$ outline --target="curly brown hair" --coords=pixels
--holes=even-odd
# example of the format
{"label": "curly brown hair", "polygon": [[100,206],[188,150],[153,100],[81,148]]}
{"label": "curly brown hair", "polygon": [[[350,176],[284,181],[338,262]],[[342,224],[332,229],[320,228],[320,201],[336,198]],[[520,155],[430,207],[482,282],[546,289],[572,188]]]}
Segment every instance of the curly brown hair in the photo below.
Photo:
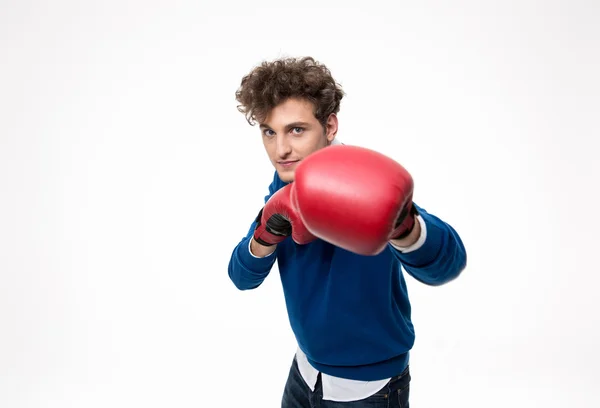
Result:
{"label": "curly brown hair", "polygon": [[324,127],[331,113],[338,113],[344,93],[341,87],[333,78],[329,69],[311,57],[302,57],[300,58],[284,58],[268,62],[263,62],[242,79],[240,88],[236,91],[236,99],[239,103],[238,110],[245,114],[247,121],[252,125],[263,120],[273,108],[290,97],[297,97],[309,100],[314,106],[314,116]]}

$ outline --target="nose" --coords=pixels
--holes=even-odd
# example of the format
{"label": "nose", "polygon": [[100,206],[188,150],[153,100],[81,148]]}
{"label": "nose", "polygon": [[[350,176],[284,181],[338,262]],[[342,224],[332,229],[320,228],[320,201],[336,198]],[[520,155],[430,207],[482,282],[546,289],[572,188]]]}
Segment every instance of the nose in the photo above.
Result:
{"label": "nose", "polygon": [[276,139],[276,153],[279,159],[284,159],[290,155],[291,151],[291,145],[287,135],[278,135]]}

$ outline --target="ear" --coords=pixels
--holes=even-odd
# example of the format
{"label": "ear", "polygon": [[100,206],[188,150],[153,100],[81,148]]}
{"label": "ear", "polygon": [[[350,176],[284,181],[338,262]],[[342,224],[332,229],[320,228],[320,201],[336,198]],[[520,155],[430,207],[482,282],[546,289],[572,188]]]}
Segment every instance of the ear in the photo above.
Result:
{"label": "ear", "polygon": [[328,143],[329,145],[335,139],[338,129],[338,119],[336,114],[332,112],[329,116],[326,123],[325,132]]}

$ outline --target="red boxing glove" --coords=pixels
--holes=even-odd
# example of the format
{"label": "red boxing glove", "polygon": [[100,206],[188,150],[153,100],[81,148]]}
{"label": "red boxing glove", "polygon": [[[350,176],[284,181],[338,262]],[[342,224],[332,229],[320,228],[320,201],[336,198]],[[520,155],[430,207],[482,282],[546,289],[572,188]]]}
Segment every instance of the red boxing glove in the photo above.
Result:
{"label": "red boxing glove", "polygon": [[256,226],[253,237],[256,242],[265,246],[271,246],[279,243],[291,236],[294,241],[299,244],[305,244],[316,239],[305,227],[291,203],[290,194],[292,190],[292,184],[288,184],[273,194],[259,213],[256,219]]}
{"label": "red boxing glove", "polygon": [[376,255],[384,250],[389,240],[403,238],[413,230],[416,211],[412,204],[413,180],[409,173],[398,163],[386,156],[375,151],[359,147],[342,145],[334,145],[319,150],[308,156],[299,163],[295,172],[294,191],[294,203],[307,229],[317,237],[352,252],[363,255]]}

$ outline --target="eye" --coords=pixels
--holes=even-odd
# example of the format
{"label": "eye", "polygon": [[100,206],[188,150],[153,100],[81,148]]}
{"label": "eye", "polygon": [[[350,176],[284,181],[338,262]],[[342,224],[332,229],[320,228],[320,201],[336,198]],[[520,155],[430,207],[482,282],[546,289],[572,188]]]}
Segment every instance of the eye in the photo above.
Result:
{"label": "eye", "polygon": [[296,134],[299,134],[303,132],[304,130],[304,128],[300,127],[295,127],[291,130]]}
{"label": "eye", "polygon": [[267,136],[273,136],[273,131],[270,129],[264,129],[263,132],[264,135]]}

